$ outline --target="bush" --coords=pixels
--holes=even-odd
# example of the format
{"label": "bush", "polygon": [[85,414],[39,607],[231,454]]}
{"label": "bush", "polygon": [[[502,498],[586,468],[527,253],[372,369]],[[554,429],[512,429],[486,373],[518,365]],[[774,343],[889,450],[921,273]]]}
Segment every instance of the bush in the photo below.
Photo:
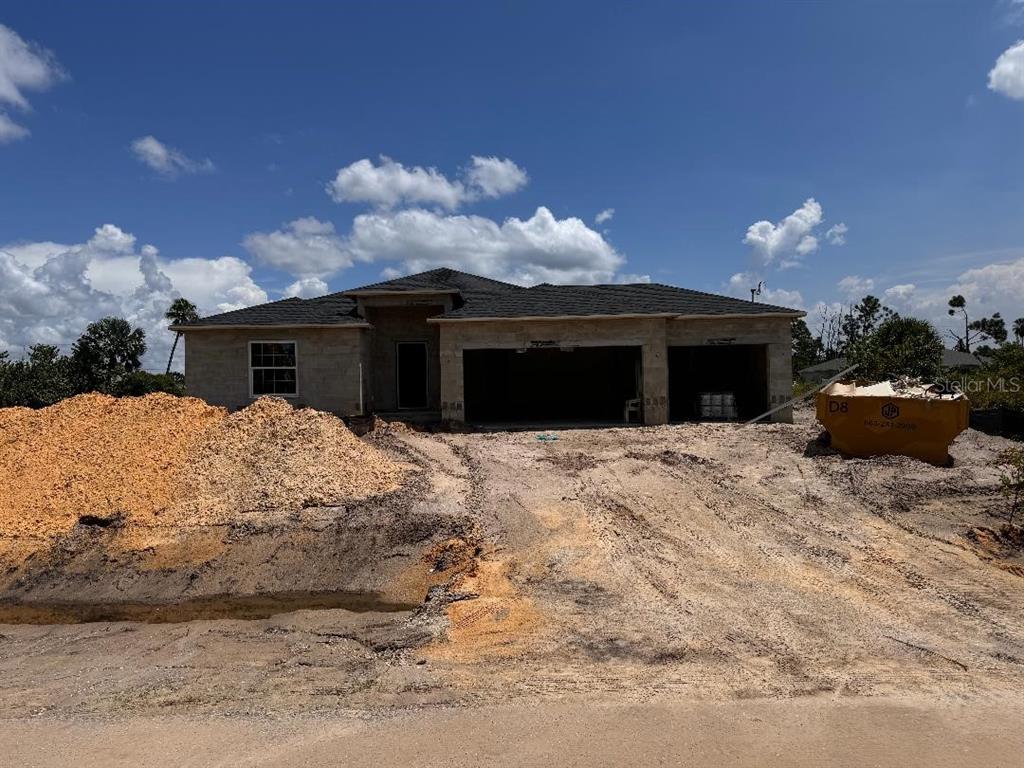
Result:
{"label": "bush", "polygon": [[119,397],[134,396],[140,396],[160,392],[181,396],[185,396],[184,375],[175,372],[168,374],[155,374],[144,371],[137,371],[124,376],[113,388],[112,394]]}
{"label": "bush", "polygon": [[974,407],[983,409],[1001,407],[1005,407],[1024,412],[1024,346],[1016,344],[1007,344],[993,350],[981,369],[966,376],[960,384],[961,388],[966,392]]}
{"label": "bush", "polygon": [[0,357],[0,407],[21,406],[35,408],[45,407],[78,393],[80,385],[77,370],[69,358],[61,355],[57,347],[49,345],[35,345],[30,348],[26,360],[10,361],[6,354]]}
{"label": "bush", "polygon": [[910,317],[893,317],[882,323],[875,332],[851,345],[847,353],[849,363],[859,365],[854,375],[859,379],[886,380],[904,376],[908,376],[932,382],[938,380],[942,370],[942,356],[944,347],[940,336],[930,323]]}

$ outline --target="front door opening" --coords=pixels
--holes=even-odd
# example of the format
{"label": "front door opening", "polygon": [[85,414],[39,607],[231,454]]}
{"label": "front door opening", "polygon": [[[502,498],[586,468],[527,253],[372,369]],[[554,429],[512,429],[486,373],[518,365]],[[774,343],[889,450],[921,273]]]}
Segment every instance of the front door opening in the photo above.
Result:
{"label": "front door opening", "polygon": [[427,408],[427,343],[423,341],[397,342],[397,404],[399,409],[406,410]]}

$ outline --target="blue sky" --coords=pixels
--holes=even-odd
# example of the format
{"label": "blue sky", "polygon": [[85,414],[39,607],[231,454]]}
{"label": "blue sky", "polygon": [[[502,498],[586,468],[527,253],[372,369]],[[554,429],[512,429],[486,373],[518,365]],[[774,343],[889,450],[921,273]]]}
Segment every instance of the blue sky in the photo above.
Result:
{"label": "blue sky", "polygon": [[[192,297],[208,312],[285,295],[337,290],[439,263],[524,282],[648,279],[739,295],[764,278],[767,298],[809,310],[872,292],[899,309],[942,322],[949,291],[963,291],[977,311],[1024,316],[1024,51],[1011,48],[1024,36],[1024,6],[1019,2],[739,3],[72,3],[6,1],[0,11],[8,42],[0,50],[0,169],[0,310],[0,346],[16,351],[35,341],[67,343],[96,312],[119,311],[160,333],[157,305],[176,292]],[[43,69],[26,71],[21,44]]]}

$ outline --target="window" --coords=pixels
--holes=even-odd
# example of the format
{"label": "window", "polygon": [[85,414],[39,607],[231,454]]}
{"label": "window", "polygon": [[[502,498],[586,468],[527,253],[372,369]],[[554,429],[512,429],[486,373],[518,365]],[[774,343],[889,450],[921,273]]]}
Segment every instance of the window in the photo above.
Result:
{"label": "window", "polygon": [[290,396],[297,396],[297,370],[296,343],[289,341],[276,341],[272,342],[249,342],[251,392],[253,396],[267,395]]}

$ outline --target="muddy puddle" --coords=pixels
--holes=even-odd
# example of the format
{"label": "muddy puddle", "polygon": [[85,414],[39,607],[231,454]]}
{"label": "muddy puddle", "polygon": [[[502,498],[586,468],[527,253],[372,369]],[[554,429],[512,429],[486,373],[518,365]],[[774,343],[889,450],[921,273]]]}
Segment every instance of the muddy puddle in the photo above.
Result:
{"label": "muddy puddle", "polygon": [[223,595],[194,598],[171,603],[133,602],[69,602],[51,601],[39,602],[0,600],[0,624],[75,624],[95,622],[109,622],[178,623],[199,620],[233,619],[238,620],[256,620],[300,610],[319,610],[342,609],[354,612],[400,612],[414,610],[418,605],[384,600],[379,593],[343,591],[323,592],[286,592],[245,596]]}

